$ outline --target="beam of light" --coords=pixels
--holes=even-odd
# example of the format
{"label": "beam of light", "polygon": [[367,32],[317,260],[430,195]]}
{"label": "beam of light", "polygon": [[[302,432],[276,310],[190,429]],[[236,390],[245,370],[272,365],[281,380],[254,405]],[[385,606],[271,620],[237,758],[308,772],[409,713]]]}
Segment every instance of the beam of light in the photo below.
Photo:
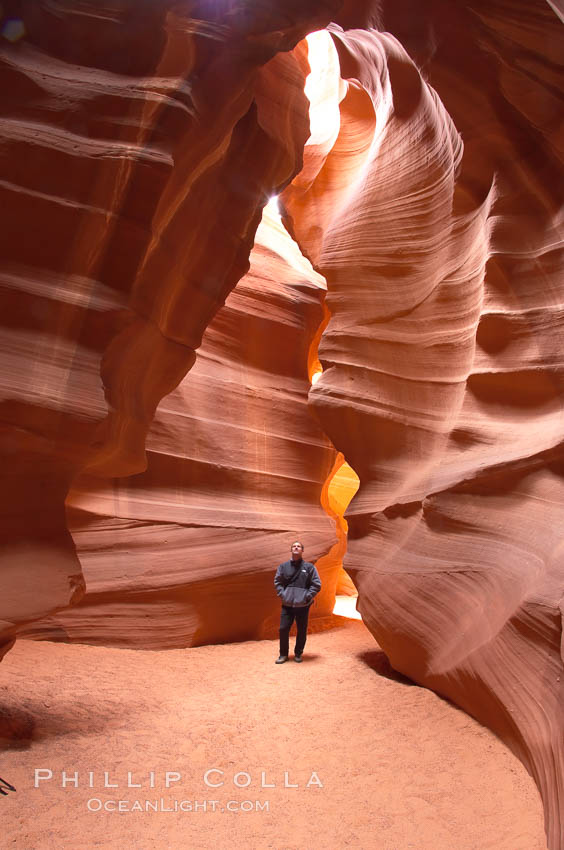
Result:
{"label": "beam of light", "polygon": [[305,84],[305,93],[310,102],[309,116],[310,120],[310,136],[306,145],[320,145],[329,149],[333,146],[340,129],[340,119],[339,104],[346,92],[347,84],[341,79],[338,55],[331,36],[325,31],[319,31],[306,36],[308,47],[308,61],[311,69]]}
{"label": "beam of light", "polygon": [[356,610],[356,606],[357,596],[347,596],[337,595],[335,601],[335,605],[333,610],[333,614],[351,619],[363,620],[360,612]]}

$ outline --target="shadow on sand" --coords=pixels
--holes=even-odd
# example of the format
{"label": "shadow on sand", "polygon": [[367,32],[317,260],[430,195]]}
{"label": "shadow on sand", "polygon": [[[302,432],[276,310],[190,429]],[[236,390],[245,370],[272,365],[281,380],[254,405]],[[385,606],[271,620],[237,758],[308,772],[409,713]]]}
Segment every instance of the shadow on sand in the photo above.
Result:
{"label": "shadow on sand", "polygon": [[414,686],[418,687],[417,683],[401,673],[397,671],[392,667],[386,654],[381,650],[370,650],[359,654],[359,659],[379,675],[402,684],[409,686]]}

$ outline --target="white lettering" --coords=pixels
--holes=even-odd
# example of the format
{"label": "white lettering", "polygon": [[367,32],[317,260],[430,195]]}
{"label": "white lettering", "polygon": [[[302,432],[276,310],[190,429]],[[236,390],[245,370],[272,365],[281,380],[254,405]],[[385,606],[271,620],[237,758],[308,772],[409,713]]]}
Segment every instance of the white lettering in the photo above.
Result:
{"label": "white lettering", "polygon": [[71,776],[67,776],[66,772],[62,770],[62,778],[61,787],[66,787],[69,783],[74,785],[74,787],[78,787],[79,783],[78,773],[77,771]]}
{"label": "white lettering", "polygon": [[34,774],[35,778],[34,779],[34,787],[37,788],[40,781],[47,780],[51,779],[53,775],[51,769],[35,769]]}
{"label": "white lettering", "polygon": [[134,787],[138,788],[142,787],[140,783],[133,783],[132,780],[132,774],[133,773],[129,772],[127,773],[128,779],[127,787]]}
{"label": "white lettering", "polygon": [[222,779],[219,783],[214,783],[209,781],[208,777],[213,773],[220,773],[223,777],[224,773],[222,770],[212,768],[206,771],[203,778],[205,783],[210,787],[221,787],[224,783]]}
{"label": "white lettering", "polygon": [[180,773],[176,772],[165,772],[165,787],[169,789],[171,782],[178,782],[182,778]]}
{"label": "white lettering", "polygon": [[104,772],[104,787],[108,788],[109,787],[117,788],[119,784],[115,783],[111,783],[109,780],[109,772],[105,771],[107,772]]}
{"label": "white lettering", "polygon": [[262,771],[261,774],[261,786],[264,788],[274,788],[276,784],[270,784],[266,782],[266,771]]}
{"label": "white lettering", "polygon": [[[234,784],[238,787],[247,787],[251,782],[251,777],[248,773],[244,772],[239,772],[233,776],[233,780]],[[246,777],[246,781],[239,782],[237,777]]]}
{"label": "white lettering", "polygon": [[293,784],[289,782],[289,773],[286,771],[284,774],[285,779],[284,783],[284,787],[287,788],[297,788],[300,786],[297,784]]}
{"label": "white lettering", "polygon": [[102,801],[97,798],[92,798],[87,801],[87,807],[89,811],[93,811],[95,812],[99,811],[102,807]]}
{"label": "white lettering", "polygon": [[312,771],[310,778],[305,786],[308,787],[312,785],[317,785],[322,788],[324,787],[316,772]]}

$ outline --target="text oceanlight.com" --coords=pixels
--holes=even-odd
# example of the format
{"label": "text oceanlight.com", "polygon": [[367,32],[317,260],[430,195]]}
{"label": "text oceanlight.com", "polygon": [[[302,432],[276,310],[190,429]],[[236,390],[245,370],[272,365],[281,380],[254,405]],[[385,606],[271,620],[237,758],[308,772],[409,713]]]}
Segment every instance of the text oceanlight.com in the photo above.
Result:
{"label": "text oceanlight.com", "polygon": [[269,811],[270,800],[229,800],[225,802],[217,800],[181,800],[175,799],[167,800],[163,799],[141,800],[114,799],[104,800],[97,798],[92,798],[87,801],[87,807],[90,812],[97,812],[101,811],[108,812],[182,812],[201,813],[210,812],[242,812]]}
{"label": "text oceanlight.com", "polygon": [[[205,799],[203,793],[200,799],[160,796],[158,788],[179,792],[184,785],[184,794],[188,790],[182,773],[176,770],[139,772],[133,771],[122,772],[81,770],[54,771],[49,768],[35,768],[34,773],[34,788],[58,788],[77,793],[77,789],[96,789],[101,796],[93,796],[84,801],[89,812],[125,813],[134,812],[173,812],[180,813],[231,812],[270,812],[270,801],[257,799],[227,800]],[[200,776],[203,788],[232,792],[248,788],[249,797],[253,790],[283,788],[288,790],[323,788],[323,783],[315,770],[295,777],[288,770],[276,775],[264,770],[224,770],[218,767],[210,767]],[[123,789],[156,789],[152,794],[135,794],[135,799],[127,799]],[[113,799],[106,799],[107,789],[119,789]],[[189,785],[193,786],[195,777],[191,776]]]}

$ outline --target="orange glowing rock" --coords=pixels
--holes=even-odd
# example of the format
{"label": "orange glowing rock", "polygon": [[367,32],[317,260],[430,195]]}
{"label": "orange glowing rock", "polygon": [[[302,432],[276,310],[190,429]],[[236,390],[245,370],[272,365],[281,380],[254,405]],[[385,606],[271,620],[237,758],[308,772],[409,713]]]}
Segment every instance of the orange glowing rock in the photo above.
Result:
{"label": "orange glowing rock", "polygon": [[[564,739],[562,632],[562,519],[564,504],[562,426],[561,306],[563,302],[562,175],[556,117],[563,107],[556,97],[554,70],[564,52],[563,26],[548,4],[535,0],[525,10],[499,3],[431,4],[413,19],[401,4],[381,3],[371,19],[384,32],[331,29],[347,91],[343,98],[334,82],[334,96],[340,103],[339,132],[333,144],[306,147],[304,169],[280,198],[285,220],[303,250],[327,280],[330,318],[318,350],[323,373],[309,392],[314,415],[360,477],[361,485],[348,510],[349,539],[345,567],[358,587],[362,616],[397,669],[446,695],[494,729],[518,753],[538,783],[544,801],[549,847],[562,847]],[[347,2],[343,22],[365,24],[369,6]],[[425,66],[423,76],[405,48]]]}

